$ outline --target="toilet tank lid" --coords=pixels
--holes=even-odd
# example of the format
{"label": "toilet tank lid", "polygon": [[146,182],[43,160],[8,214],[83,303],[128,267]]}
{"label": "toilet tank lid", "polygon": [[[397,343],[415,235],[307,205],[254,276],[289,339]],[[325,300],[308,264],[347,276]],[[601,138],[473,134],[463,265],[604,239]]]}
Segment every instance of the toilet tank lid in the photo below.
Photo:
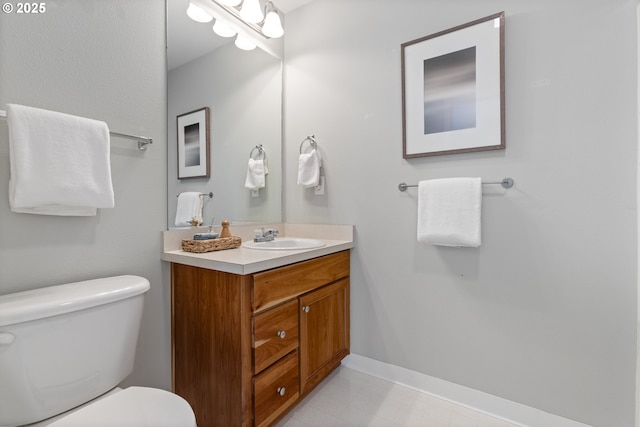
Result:
{"label": "toilet tank lid", "polygon": [[0,295],[0,327],[44,318],[81,310],[129,298],[146,292],[150,287],[149,281],[143,277],[131,275],[124,275],[51,286],[4,295]]}

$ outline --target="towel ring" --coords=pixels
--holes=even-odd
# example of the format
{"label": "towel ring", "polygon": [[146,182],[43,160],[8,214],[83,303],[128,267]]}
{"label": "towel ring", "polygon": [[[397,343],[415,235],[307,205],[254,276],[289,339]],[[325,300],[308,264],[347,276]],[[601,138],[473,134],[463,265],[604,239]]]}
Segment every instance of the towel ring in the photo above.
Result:
{"label": "towel ring", "polygon": [[309,136],[308,136],[301,142],[299,150],[299,153],[302,154],[302,148],[305,142],[309,141],[311,146],[313,149],[317,149],[317,143],[315,139],[315,135],[311,135]]}
{"label": "towel ring", "polygon": [[258,144],[260,145],[256,145],[250,152],[250,153],[249,157],[253,159],[254,152],[257,150],[258,152],[258,156],[262,155],[262,159],[265,160],[266,160],[266,152],[263,148],[262,144]]}

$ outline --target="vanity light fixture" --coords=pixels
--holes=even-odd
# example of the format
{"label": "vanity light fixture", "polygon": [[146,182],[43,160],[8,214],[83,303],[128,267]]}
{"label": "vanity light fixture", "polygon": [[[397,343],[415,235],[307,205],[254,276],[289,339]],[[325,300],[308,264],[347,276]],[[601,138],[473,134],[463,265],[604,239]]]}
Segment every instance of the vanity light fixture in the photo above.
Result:
{"label": "vanity light fixture", "polygon": [[240,17],[245,21],[249,23],[256,24],[264,20],[264,15],[262,11],[259,0],[244,0],[241,7],[240,12]]}
{"label": "vanity light fixture", "polygon": [[225,38],[232,37],[236,35],[236,32],[232,29],[220,19],[216,19],[216,20],[213,26],[213,31],[218,35]]}
{"label": "vanity light fixture", "polygon": [[277,38],[281,37],[284,33],[284,29],[283,29],[279,14],[277,10],[270,0],[265,6],[266,16],[263,22],[262,28],[262,32],[268,37],[273,38]]}
{"label": "vanity light fixture", "polygon": [[244,50],[252,50],[256,48],[256,45],[252,42],[248,38],[243,36],[240,34],[238,34],[234,43],[237,48]]}
{"label": "vanity light fixture", "polygon": [[[205,0],[213,5],[209,9],[203,0],[199,0],[195,2],[191,0],[186,14],[197,22],[210,22],[215,16],[215,22],[212,30],[221,37],[232,37],[237,35],[235,43],[237,47],[249,51],[257,46],[249,38],[238,33],[238,25],[249,29],[267,39],[281,37],[284,33],[279,11],[272,1],[267,1],[263,10],[259,0]],[[217,12],[213,16],[209,13]]]}
{"label": "vanity light fixture", "polygon": [[201,8],[190,1],[186,14],[193,20],[197,22],[206,23],[211,22],[214,18],[206,12]]}

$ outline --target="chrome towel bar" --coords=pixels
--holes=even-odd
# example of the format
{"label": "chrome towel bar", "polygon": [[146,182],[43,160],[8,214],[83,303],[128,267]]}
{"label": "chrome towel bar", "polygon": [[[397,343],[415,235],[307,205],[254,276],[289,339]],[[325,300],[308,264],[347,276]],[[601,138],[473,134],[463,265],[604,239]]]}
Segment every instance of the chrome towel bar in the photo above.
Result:
{"label": "chrome towel bar", "polygon": [[[146,150],[148,145],[153,143],[152,138],[141,136],[137,136],[118,132],[110,131],[110,135],[114,136],[119,137],[137,140],[138,144],[138,149],[143,151]],[[0,118],[7,118],[7,112],[4,110],[0,110]]]}
{"label": "chrome towel bar", "polygon": [[[513,179],[509,177],[505,177],[507,178],[503,178],[501,181],[489,182],[482,182],[483,185],[495,185],[499,184],[506,189],[513,187],[514,183]],[[403,182],[398,185],[398,190],[404,192],[409,187],[418,187],[418,185],[417,184],[411,185],[409,185]]]}
{"label": "chrome towel bar", "polygon": [[[203,198],[208,196],[209,198],[213,198],[213,193],[211,192],[207,193],[200,193],[200,195],[199,196]],[[179,193],[178,195],[175,196],[178,197],[179,197]]]}

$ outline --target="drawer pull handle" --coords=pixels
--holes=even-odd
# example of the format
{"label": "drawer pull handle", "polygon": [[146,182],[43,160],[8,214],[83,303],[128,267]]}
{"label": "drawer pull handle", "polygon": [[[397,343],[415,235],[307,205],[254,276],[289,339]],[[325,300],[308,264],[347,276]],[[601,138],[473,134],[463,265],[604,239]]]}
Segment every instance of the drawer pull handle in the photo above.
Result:
{"label": "drawer pull handle", "polygon": [[306,313],[308,313],[310,311],[310,307],[308,306],[304,306],[303,308],[302,306],[302,311]]}
{"label": "drawer pull handle", "polygon": [[278,387],[277,392],[280,396],[284,396],[286,392],[286,391],[285,387]]}
{"label": "drawer pull handle", "polygon": [[286,336],[286,331],[282,330],[277,332],[277,336],[282,339],[284,339]]}

